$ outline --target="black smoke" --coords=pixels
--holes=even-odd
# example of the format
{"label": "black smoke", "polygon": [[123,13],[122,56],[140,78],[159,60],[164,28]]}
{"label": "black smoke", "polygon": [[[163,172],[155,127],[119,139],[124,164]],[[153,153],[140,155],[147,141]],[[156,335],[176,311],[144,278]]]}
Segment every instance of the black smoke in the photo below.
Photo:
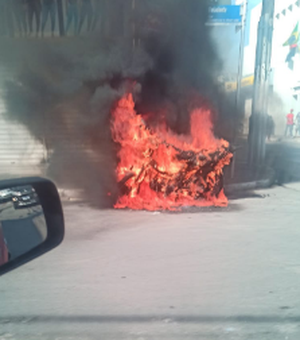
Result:
{"label": "black smoke", "polygon": [[[112,0],[106,15],[106,35],[94,33],[78,38],[58,39],[54,41],[40,40],[30,40],[16,43],[9,47],[7,54],[16,54],[20,60],[18,71],[14,80],[6,83],[6,118],[24,124],[35,138],[45,145],[48,153],[47,162],[47,175],[63,187],[80,188],[84,190],[86,198],[100,205],[111,205],[118,191],[114,175],[115,163],[115,146],[111,141],[109,125],[111,107],[126,90],[126,83],[131,80],[137,81],[139,85],[137,93],[137,109],[139,113],[152,112],[154,121],[162,110],[167,111],[169,126],[179,133],[187,133],[189,126],[189,118],[187,110],[192,93],[200,93],[204,105],[211,101],[218,110],[218,99],[219,91],[215,81],[221,66],[212,41],[209,28],[206,24],[208,17],[208,0],[136,0],[137,6],[131,14],[127,9],[126,18],[120,28],[120,0]],[[129,28],[135,25],[135,31],[130,35],[121,31],[127,21]],[[130,2],[124,0],[123,5]]]}

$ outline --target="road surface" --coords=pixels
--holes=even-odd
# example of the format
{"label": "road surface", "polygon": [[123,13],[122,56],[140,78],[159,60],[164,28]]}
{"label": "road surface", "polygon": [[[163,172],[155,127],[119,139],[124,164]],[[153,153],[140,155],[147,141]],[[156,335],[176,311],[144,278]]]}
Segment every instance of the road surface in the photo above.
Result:
{"label": "road surface", "polygon": [[260,191],[248,198],[234,200],[227,209],[210,209],[181,213],[157,213],[122,211],[101,211],[77,204],[65,206],[67,232],[65,241],[59,248],[13,272],[0,278],[0,340],[46,340],[125,339],[148,340],[204,339],[241,340],[259,339],[264,340],[300,340],[300,184],[293,184],[285,188],[281,187]]}

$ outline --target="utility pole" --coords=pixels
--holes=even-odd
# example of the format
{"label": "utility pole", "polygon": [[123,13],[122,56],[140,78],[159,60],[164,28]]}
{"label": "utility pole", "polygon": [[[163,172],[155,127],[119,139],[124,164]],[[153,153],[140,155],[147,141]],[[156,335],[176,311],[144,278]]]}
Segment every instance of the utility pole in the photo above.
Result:
{"label": "utility pole", "polygon": [[[237,116],[240,110],[241,104],[241,92],[243,73],[244,58],[245,42],[246,23],[248,6],[248,0],[244,0],[243,5],[242,21],[241,28],[241,34],[239,52],[238,72],[237,81],[237,86],[235,102],[235,113],[233,116],[232,128],[233,134],[233,138],[232,143],[235,144],[237,133],[238,125],[237,127],[238,118]],[[236,160],[236,155],[234,155],[233,160],[231,166],[231,178],[233,178],[235,174]]]}
{"label": "utility pole", "polygon": [[64,36],[65,35],[64,24],[63,6],[62,0],[57,0],[58,19],[59,27],[59,32],[60,36]]}
{"label": "utility pole", "polygon": [[263,0],[261,18],[258,27],[258,36],[256,52],[256,59],[255,68],[253,97],[252,114],[250,118],[249,140],[248,161],[250,166],[258,166],[264,163],[266,148],[266,128],[268,105],[269,83],[270,79],[272,46],[274,21],[274,14],[275,0]]}

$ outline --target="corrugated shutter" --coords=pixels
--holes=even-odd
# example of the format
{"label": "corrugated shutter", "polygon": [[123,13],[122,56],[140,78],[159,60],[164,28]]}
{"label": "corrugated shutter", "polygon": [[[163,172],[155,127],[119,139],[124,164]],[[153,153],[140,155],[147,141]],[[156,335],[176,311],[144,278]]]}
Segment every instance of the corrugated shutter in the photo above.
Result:
{"label": "corrugated shutter", "polygon": [[[87,159],[86,164],[95,164],[100,167],[101,159],[99,153],[92,151],[90,146],[81,137],[81,132],[76,132],[76,118],[71,114],[66,118],[69,122],[57,123],[57,127],[52,121],[49,125],[45,119],[45,126],[41,128],[40,136],[45,138],[44,142],[40,142],[33,138],[26,127],[16,122],[11,121],[5,117],[7,116],[3,95],[5,82],[17,75],[16,71],[23,67],[24,57],[30,60],[35,50],[51,48],[51,45],[58,46],[58,50],[65,48],[66,50],[73,49],[75,54],[86,50],[85,44],[87,43],[87,48],[94,46],[94,42],[89,43],[87,39],[58,39],[59,33],[58,27],[59,19],[56,14],[55,39],[48,39],[51,35],[51,28],[50,17],[48,20],[45,31],[44,38],[35,39],[32,34],[30,37],[20,36],[18,25],[14,21],[14,38],[9,34],[3,38],[0,33],[0,175],[13,174],[22,176],[31,175],[47,175],[51,176],[53,167],[57,173],[64,171],[65,164],[69,165],[70,171],[74,172],[78,170],[77,163],[83,158]],[[56,138],[52,138],[56,143],[56,149],[53,146],[49,140],[49,131]],[[82,29],[82,33],[86,35],[88,17]],[[53,150],[59,149],[59,157],[53,157]],[[70,37],[74,35],[73,25],[68,34]],[[64,21],[66,24],[66,10],[64,10]],[[63,0],[64,8],[66,8],[66,0]],[[33,31],[35,32],[35,21],[34,19]],[[99,5],[97,0],[93,5]],[[101,20],[98,23],[99,30]],[[55,175],[54,179],[60,176]],[[82,169],[85,170],[83,164]]]}
{"label": "corrugated shutter", "polygon": [[45,150],[44,146],[33,138],[25,127],[17,123],[14,123],[6,119],[4,113],[6,109],[4,99],[4,85],[6,81],[13,78],[14,76],[15,65],[5,62],[4,64],[0,59],[0,174],[2,175],[11,174],[20,176],[35,175],[40,175],[43,171],[43,161],[45,158]]}

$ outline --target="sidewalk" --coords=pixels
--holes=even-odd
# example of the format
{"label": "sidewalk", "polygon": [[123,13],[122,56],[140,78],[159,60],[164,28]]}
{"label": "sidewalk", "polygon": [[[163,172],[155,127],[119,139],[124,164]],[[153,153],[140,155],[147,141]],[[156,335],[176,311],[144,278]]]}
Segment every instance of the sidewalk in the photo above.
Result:
{"label": "sidewalk", "polygon": [[253,169],[250,169],[247,163],[238,163],[237,161],[235,169],[235,174],[232,179],[230,175],[230,168],[226,169],[225,174],[225,193],[230,194],[236,192],[245,191],[270,187],[274,184],[275,180],[275,172],[272,168],[268,167],[263,167],[256,169],[253,173]]}
{"label": "sidewalk", "polygon": [[[273,185],[275,181],[275,171],[268,165],[252,170],[247,163],[247,139],[242,138],[237,142],[238,149],[235,155],[236,157],[236,164],[235,169],[234,178],[231,178],[231,165],[225,168],[224,178],[225,194],[231,194],[237,192],[252,190],[260,188],[267,188]],[[81,190],[62,188],[61,187],[59,191],[61,197],[64,202],[80,202],[84,196],[83,192]]]}
{"label": "sidewalk", "polygon": [[[225,169],[225,175],[224,179],[225,185],[225,192],[228,194],[238,191],[244,191],[270,187],[274,183],[275,179],[275,172],[270,162],[266,161],[266,163],[260,167],[254,168],[250,168],[247,161],[248,149],[248,144],[247,137],[240,137],[237,141],[236,146],[237,150],[235,153],[235,162],[234,177],[232,178],[231,170],[231,166]],[[268,144],[266,149],[269,149]]]}
{"label": "sidewalk", "polygon": [[236,166],[234,176],[232,179],[229,166],[225,171],[225,188],[227,193],[231,193],[237,191],[254,190],[252,189],[271,187],[274,183],[283,184],[291,182],[300,181],[300,138],[296,137],[294,138],[276,138],[271,141],[266,143],[266,157],[265,164],[256,169],[250,169],[247,163],[247,138],[239,138],[237,145],[238,149],[235,155],[236,157]]}
{"label": "sidewalk", "polygon": [[[225,173],[225,194],[232,194],[236,192],[247,191],[256,189],[261,188],[267,188],[273,185],[275,178],[274,171],[267,167],[258,169],[255,173],[251,172],[251,171],[246,163],[237,163],[236,165],[235,176],[232,180],[230,177],[230,167],[227,167]],[[59,188],[59,193],[61,198],[63,202],[78,202],[84,202],[83,196],[85,196],[83,191],[79,189],[75,189]]]}
{"label": "sidewalk", "polygon": [[[300,181],[300,139],[295,139],[280,141],[277,140],[267,143],[267,151],[266,164],[263,166],[252,170],[247,163],[247,141],[244,137],[236,144],[239,148],[236,153],[236,165],[233,179],[231,176],[231,168],[230,166],[225,169],[224,182],[225,190],[226,194],[231,194],[237,192],[247,191],[262,188],[267,188],[271,186],[275,183],[283,184],[290,182]],[[67,187],[59,187],[59,192],[63,202],[85,202],[84,196],[85,197],[83,190]],[[19,176],[10,174],[9,176],[2,176],[2,178],[21,177]],[[283,177],[282,183],[278,179],[278,174]]]}

